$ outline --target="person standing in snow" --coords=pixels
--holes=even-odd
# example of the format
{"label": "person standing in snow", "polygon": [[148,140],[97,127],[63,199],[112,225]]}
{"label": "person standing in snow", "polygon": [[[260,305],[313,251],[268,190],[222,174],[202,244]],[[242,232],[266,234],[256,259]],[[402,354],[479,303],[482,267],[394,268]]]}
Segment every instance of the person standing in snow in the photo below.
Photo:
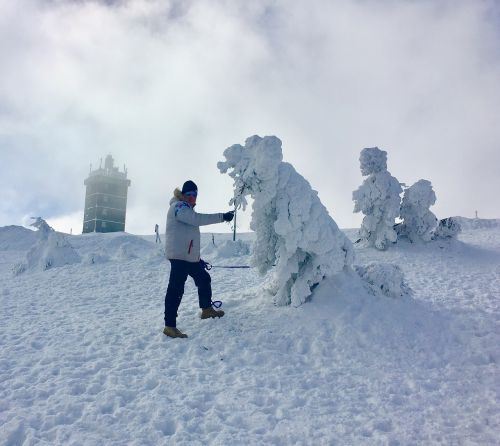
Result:
{"label": "person standing in snow", "polygon": [[169,281],[165,298],[165,327],[163,333],[171,338],[187,338],[186,334],[182,333],[176,326],[177,311],[183,296],[185,283],[188,276],[192,277],[198,290],[199,304],[202,310],[201,319],[221,317],[225,314],[222,310],[216,310],[212,308],[212,300],[211,277],[200,261],[200,226],[232,221],[234,215],[234,211],[223,213],[207,214],[195,213],[195,209],[198,192],[197,186],[193,181],[187,180],[180,191],[177,187],[174,191],[174,197],[171,199],[166,221],[166,256],[170,262],[171,266]]}
{"label": "person standing in snow", "polygon": [[155,230],[156,238],[155,243],[161,243],[161,239],[159,233],[159,228],[158,224],[155,224]]}

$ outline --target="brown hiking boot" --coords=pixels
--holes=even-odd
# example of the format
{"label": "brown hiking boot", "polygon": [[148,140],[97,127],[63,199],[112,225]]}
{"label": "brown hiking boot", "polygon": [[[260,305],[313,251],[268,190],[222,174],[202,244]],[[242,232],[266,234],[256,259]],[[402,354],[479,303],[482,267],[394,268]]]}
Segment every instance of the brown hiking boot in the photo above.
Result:
{"label": "brown hiking boot", "polygon": [[214,308],[210,307],[202,309],[201,318],[202,319],[206,319],[210,318],[221,317],[225,314],[223,310],[215,310]]}
{"label": "brown hiking boot", "polygon": [[169,337],[174,338],[185,338],[189,337],[187,335],[183,333],[175,327],[170,327],[166,326],[163,331],[164,334]]}

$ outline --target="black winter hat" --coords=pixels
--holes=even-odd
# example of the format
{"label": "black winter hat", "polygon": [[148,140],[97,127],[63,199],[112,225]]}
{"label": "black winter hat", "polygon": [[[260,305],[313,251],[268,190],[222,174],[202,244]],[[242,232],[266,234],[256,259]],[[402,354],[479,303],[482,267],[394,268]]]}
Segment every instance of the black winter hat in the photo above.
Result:
{"label": "black winter hat", "polygon": [[187,192],[196,191],[198,190],[197,186],[193,181],[189,180],[183,184],[182,191],[181,191],[183,194]]}

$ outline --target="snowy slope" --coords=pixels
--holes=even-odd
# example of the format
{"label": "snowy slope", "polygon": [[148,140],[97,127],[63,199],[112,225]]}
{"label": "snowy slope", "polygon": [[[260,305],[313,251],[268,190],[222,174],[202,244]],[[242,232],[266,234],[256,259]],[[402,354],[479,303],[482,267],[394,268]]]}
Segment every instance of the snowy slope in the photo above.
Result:
{"label": "snowy slope", "polygon": [[[273,306],[271,301],[257,291],[262,280],[253,269],[212,269],[214,297],[223,300],[226,316],[219,320],[199,320],[195,286],[188,281],[177,324],[190,338],[172,340],[163,336],[163,299],[168,279],[168,267],[159,247],[147,239],[127,234],[91,234],[67,237],[82,259],[81,263],[12,275],[12,265],[23,260],[35,239],[18,227],[0,228],[0,445],[99,445],[257,445],[317,445],[500,444],[500,226],[465,229],[458,242],[437,242],[421,246],[402,242],[385,252],[356,248],[356,263],[387,262],[399,264],[414,292],[413,298],[395,299],[368,294],[355,273],[342,274],[319,285],[311,301],[298,308]],[[228,250],[210,249],[211,234],[203,234],[204,252],[214,265],[248,264],[247,256],[227,257]],[[231,235],[216,235],[218,246]],[[89,261],[96,253],[104,256],[100,262]],[[356,231],[346,231],[353,241]]]}

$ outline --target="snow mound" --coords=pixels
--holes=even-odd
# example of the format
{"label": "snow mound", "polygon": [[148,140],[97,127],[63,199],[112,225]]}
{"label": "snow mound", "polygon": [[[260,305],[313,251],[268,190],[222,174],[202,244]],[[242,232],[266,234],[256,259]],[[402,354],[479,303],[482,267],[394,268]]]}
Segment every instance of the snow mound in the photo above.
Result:
{"label": "snow mound", "polygon": [[214,246],[212,243],[206,246],[203,252],[205,255],[210,254],[214,257],[221,259],[226,258],[241,257],[250,255],[251,250],[250,247],[250,243],[242,240],[238,240],[234,241],[230,240],[223,241],[219,246]]}
{"label": "snow mound", "polygon": [[121,244],[120,244],[117,250],[116,257],[122,260],[133,259],[138,258],[137,250],[135,244],[130,242],[125,242]]}
{"label": "snow mound", "polygon": [[230,240],[224,242],[217,250],[217,256],[226,258],[233,257],[237,257],[246,256],[250,254],[250,247],[249,243],[241,240],[232,241]]}
{"label": "snow mound", "polygon": [[15,250],[28,250],[38,239],[37,232],[21,226],[13,226],[0,227],[0,251]]}
{"label": "snow mound", "polygon": [[455,221],[459,223],[462,229],[476,229],[495,228],[500,227],[500,219],[491,219],[469,218],[457,216],[456,217],[452,217]]}
{"label": "snow mound", "polygon": [[35,270],[39,269],[44,270],[82,262],[81,257],[69,243],[64,235],[53,231],[47,234],[47,239],[44,234],[40,239],[28,252],[26,256],[26,263],[16,264],[12,272],[16,275],[28,270]]}
{"label": "snow mound", "polygon": [[312,289],[326,277],[333,275],[352,263],[354,254],[351,243],[340,230],[307,181],[288,163],[282,161],[282,142],[275,136],[260,137],[256,135],[247,139],[244,146],[236,144],[223,151],[226,161],[217,163],[221,173],[228,173],[234,180],[234,197],[230,203],[245,209],[247,196],[253,197],[251,228],[256,234],[253,250],[252,262],[262,274],[272,271],[267,281],[275,304],[300,306],[311,295]]}
{"label": "snow mound", "polygon": [[[101,264],[110,261],[123,261],[144,258],[154,261],[164,260],[163,250],[153,243],[145,240],[141,237],[124,233],[93,233],[71,236],[71,243],[69,243],[69,237],[51,230],[40,230],[36,232],[20,227],[1,228],[0,241],[5,249],[12,249],[16,248],[20,251],[28,250],[25,261],[15,264],[12,269],[13,275],[18,275],[28,270],[40,269],[42,270],[81,262],[86,265]],[[15,237],[19,237],[22,241],[15,242]]]}
{"label": "snow mound", "polygon": [[408,297],[412,295],[413,293],[411,289],[407,284],[403,273],[399,266],[387,263],[372,263],[365,266],[360,266],[356,265],[355,269],[362,279],[367,290],[373,294],[381,293],[386,296],[394,298]]}
{"label": "snow mound", "polygon": [[98,257],[103,254],[110,259],[124,260],[131,259],[149,257],[156,250],[155,244],[139,236],[129,234],[122,232],[114,233],[94,233],[84,234],[80,236],[74,236],[72,241],[78,252],[87,258]]}
{"label": "snow mound", "polygon": [[101,264],[109,261],[111,259],[110,258],[104,251],[100,250],[97,252],[93,252],[85,254],[83,258],[83,263],[88,264]]}
{"label": "snow mound", "polygon": [[154,245],[150,242],[148,242],[140,237],[123,233],[119,235],[108,239],[104,245],[104,249],[110,254],[121,259],[131,259],[141,257],[145,255],[150,254],[152,249],[154,249]]}

